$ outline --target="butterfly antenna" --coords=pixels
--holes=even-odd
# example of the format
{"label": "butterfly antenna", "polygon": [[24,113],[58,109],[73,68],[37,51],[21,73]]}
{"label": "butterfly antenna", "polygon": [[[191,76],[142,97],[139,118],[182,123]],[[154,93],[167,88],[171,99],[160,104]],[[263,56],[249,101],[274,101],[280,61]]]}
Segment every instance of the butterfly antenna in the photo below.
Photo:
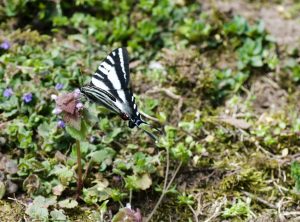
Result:
{"label": "butterfly antenna", "polygon": [[155,127],[147,122],[143,120],[142,120],[144,124],[148,125],[150,128],[156,131],[160,134],[162,135],[165,133],[163,131]]}
{"label": "butterfly antenna", "polygon": [[[161,135],[165,134],[164,133],[163,131],[157,128],[143,120],[142,119],[142,123],[149,126],[150,128],[156,131]],[[139,126],[138,124],[134,123],[139,129],[141,129],[150,137],[155,141],[157,141],[157,137],[152,133],[151,133],[148,131],[140,127]]]}
{"label": "butterfly antenna", "polygon": [[[146,130],[140,127],[139,124],[138,124],[134,122],[133,122],[136,127],[144,131],[152,140],[157,141],[157,137],[153,134]],[[152,129],[153,127],[151,125],[146,122],[143,121],[144,124],[149,125]]]}
{"label": "butterfly antenna", "polygon": [[142,129],[152,140],[157,141],[157,137],[153,136],[155,135],[151,133],[144,129]]}

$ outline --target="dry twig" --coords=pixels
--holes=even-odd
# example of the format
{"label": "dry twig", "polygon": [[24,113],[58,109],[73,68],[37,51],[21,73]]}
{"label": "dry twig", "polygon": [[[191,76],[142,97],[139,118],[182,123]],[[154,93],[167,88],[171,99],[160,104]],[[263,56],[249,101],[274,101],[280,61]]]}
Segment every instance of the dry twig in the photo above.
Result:
{"label": "dry twig", "polygon": [[165,88],[161,88],[155,87],[152,89],[147,91],[146,94],[164,93],[166,94],[164,95],[166,95],[172,99],[177,100],[178,102],[178,104],[176,110],[178,114],[179,119],[181,119],[182,115],[181,109],[183,104],[183,97],[181,97],[181,96],[174,93],[169,89]]}
{"label": "dry twig", "polygon": [[278,207],[261,198],[256,196],[256,195],[253,194],[245,191],[243,191],[244,194],[252,199],[254,199],[263,204],[269,207],[270,208],[274,209],[278,209]]}

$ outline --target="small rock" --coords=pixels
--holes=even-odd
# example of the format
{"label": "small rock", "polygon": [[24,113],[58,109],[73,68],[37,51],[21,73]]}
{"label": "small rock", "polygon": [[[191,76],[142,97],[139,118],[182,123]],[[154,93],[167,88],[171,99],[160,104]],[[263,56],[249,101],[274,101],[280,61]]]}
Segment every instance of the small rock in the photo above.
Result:
{"label": "small rock", "polygon": [[10,180],[7,180],[5,186],[6,184],[6,190],[8,194],[11,194],[16,192],[18,188],[17,184],[16,184]]}

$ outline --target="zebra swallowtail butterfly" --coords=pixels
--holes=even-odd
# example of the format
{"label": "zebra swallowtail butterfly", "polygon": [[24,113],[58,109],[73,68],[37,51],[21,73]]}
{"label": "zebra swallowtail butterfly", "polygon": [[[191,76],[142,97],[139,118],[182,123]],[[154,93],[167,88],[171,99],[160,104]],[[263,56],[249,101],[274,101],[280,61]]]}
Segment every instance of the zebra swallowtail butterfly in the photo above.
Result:
{"label": "zebra swallowtail butterfly", "polygon": [[[135,102],[135,98],[129,87],[130,80],[129,67],[129,57],[126,48],[118,48],[114,50],[101,62],[93,76],[91,81],[88,85],[81,87],[81,92],[91,101],[98,104],[103,106],[116,113],[120,115],[123,120],[129,120],[129,128],[139,127],[142,123],[150,125],[142,119]],[[143,129],[152,139],[156,140],[155,136],[147,131],[148,130]]]}

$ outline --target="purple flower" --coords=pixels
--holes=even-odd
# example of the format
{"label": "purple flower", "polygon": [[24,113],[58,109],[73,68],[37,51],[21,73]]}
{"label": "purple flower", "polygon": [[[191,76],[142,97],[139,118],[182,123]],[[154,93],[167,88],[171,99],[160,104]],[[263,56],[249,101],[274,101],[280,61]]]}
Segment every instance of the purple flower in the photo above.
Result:
{"label": "purple flower", "polygon": [[13,93],[13,92],[12,88],[6,88],[3,93],[3,96],[7,98],[11,97]]}
{"label": "purple flower", "polygon": [[114,175],[112,179],[114,182],[120,182],[121,181],[121,177],[117,175]]}
{"label": "purple flower", "polygon": [[32,93],[25,93],[22,98],[25,103],[30,103],[31,102],[33,97]]}
{"label": "purple flower", "polygon": [[53,94],[50,96],[52,98],[50,99],[56,101],[57,97],[58,96]]}
{"label": "purple flower", "polygon": [[76,106],[77,110],[82,110],[84,106],[81,102],[77,103]]}
{"label": "purple flower", "polygon": [[58,120],[57,126],[60,128],[65,128],[65,122],[62,120]]}
{"label": "purple flower", "polygon": [[58,107],[57,107],[51,112],[56,115],[60,114],[63,110]]}
{"label": "purple flower", "polygon": [[65,84],[59,83],[57,83],[55,87],[56,90],[60,90],[63,89],[64,85]]}
{"label": "purple flower", "polygon": [[75,98],[79,98],[80,96],[80,92],[81,94],[80,89],[79,90],[78,88],[74,90],[74,94]]}
{"label": "purple flower", "polygon": [[83,104],[79,101],[80,91],[79,89],[75,91],[70,93],[64,93],[60,95],[55,98],[56,106],[56,107],[53,112],[53,114],[61,114],[65,123],[70,125],[78,130],[82,129],[81,128],[81,124],[80,120],[82,112],[83,106]]}
{"label": "purple flower", "polygon": [[0,48],[6,50],[8,50],[11,46],[10,42],[8,40],[4,40],[0,45]]}

